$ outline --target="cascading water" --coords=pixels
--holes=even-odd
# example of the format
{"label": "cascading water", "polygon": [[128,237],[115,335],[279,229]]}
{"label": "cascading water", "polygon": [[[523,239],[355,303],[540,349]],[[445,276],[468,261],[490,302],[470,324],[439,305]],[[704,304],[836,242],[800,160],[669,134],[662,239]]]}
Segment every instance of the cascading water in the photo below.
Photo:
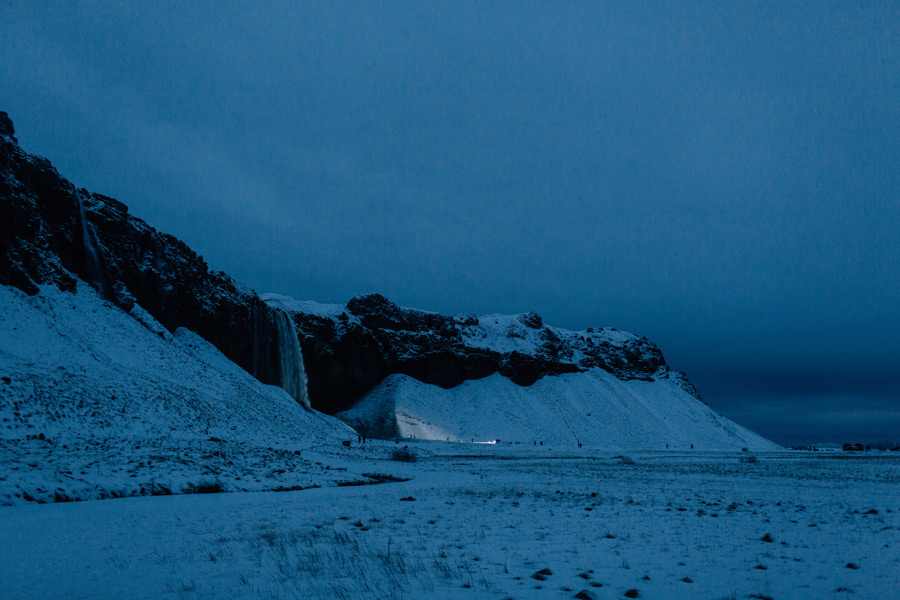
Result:
{"label": "cascading water", "polygon": [[86,218],[81,193],[76,194],[79,213],[82,239],[85,252],[86,275],[89,283],[99,292],[103,295],[107,295],[107,288],[104,274],[102,266],[102,261],[97,242]]}
{"label": "cascading water", "polygon": [[305,407],[309,410],[310,404],[307,388],[307,377],[298,338],[292,321],[284,311],[275,309],[275,319],[278,335],[279,357],[281,381],[281,387]]}
{"label": "cascading water", "polygon": [[299,342],[293,325],[288,315],[281,310],[257,306],[254,311],[253,375],[264,383],[281,387],[308,410],[310,405],[307,389],[307,378]]}

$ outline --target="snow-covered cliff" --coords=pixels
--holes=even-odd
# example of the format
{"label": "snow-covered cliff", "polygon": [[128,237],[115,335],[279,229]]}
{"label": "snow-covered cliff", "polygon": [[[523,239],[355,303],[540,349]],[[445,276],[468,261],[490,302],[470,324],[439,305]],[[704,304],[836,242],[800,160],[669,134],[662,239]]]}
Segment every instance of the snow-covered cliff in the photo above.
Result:
{"label": "snow-covered cliff", "polygon": [[592,328],[581,331],[570,331],[545,324],[537,314],[475,316],[468,314],[450,316],[398,306],[377,293],[355,297],[345,305],[299,301],[277,294],[262,294],[262,298],[271,306],[289,313],[297,327],[309,376],[309,391],[313,407],[331,413],[346,410],[387,376],[400,373],[443,388],[453,388],[468,380],[480,379],[496,373],[521,386],[528,386],[546,376],[600,369],[622,380],[656,380],[664,378],[676,381],[687,393],[699,398],[696,391],[683,374],[669,369],[659,349],[646,338],[609,328]]}
{"label": "snow-covered cliff", "polygon": [[310,392],[313,406],[334,414],[368,437],[462,441],[542,442],[611,449],[637,448],[642,449],[774,449],[778,446],[720,416],[707,406],[684,374],[668,367],[659,348],[645,338],[607,327],[573,331],[547,325],[537,313],[448,316],[400,307],[376,293],[355,298],[344,305],[299,301],[278,294],[262,294],[263,300],[293,317],[310,371]]}

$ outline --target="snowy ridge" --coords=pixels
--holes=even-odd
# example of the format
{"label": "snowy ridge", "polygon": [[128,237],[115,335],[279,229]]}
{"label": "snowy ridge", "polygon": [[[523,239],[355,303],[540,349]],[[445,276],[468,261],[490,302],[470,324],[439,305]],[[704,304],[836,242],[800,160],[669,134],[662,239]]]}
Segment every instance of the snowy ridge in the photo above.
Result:
{"label": "snowy ridge", "polygon": [[488,441],[517,442],[531,445],[537,442],[569,446],[580,443],[589,448],[613,450],[633,449],[648,450],[677,449],[718,450],[778,450],[778,446],[719,415],[684,390],[676,379],[663,378],[658,381],[623,381],[599,369],[543,378],[530,386],[522,387],[497,374],[448,389],[426,384],[404,375],[392,375],[370,392],[353,408],[336,415],[358,430],[374,437],[394,437],[452,441]]}
{"label": "snowy ridge", "polygon": [[263,293],[258,296],[270,306],[279,309],[288,313],[302,313],[329,318],[337,318],[340,314],[345,313],[346,305],[330,303],[322,303],[310,300],[304,301],[300,301],[288,296],[274,293]]}
{"label": "snowy ridge", "polygon": [[[591,346],[607,344],[615,348],[623,348],[629,343],[641,342],[640,336],[610,328],[591,328],[580,331],[573,331],[545,325],[535,313],[509,314],[493,314],[477,316],[477,324],[469,321],[468,325],[460,330],[467,346],[505,353],[516,351],[525,354],[537,354],[545,345],[549,334],[557,339],[570,341],[571,347],[566,356],[576,363],[586,358],[583,346]],[[528,326],[540,322],[540,327]]]}

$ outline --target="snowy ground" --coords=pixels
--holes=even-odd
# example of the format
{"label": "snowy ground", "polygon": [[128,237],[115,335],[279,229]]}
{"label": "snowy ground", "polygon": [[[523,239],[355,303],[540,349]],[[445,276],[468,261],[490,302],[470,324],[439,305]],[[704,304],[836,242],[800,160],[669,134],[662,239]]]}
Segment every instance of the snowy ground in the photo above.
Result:
{"label": "snowy ground", "polygon": [[360,471],[387,472],[411,481],[355,487],[329,487],[282,493],[238,493],[135,498],[0,508],[0,577],[4,598],[571,598],[622,598],[631,589],[641,598],[861,598],[897,598],[900,586],[900,457],[892,454],[795,453],[757,454],[758,462],[748,462],[748,453],[648,453],[623,456],[537,446],[423,443],[409,444],[420,459],[415,464],[384,460],[396,445],[378,441],[331,456],[330,467],[353,466]]}

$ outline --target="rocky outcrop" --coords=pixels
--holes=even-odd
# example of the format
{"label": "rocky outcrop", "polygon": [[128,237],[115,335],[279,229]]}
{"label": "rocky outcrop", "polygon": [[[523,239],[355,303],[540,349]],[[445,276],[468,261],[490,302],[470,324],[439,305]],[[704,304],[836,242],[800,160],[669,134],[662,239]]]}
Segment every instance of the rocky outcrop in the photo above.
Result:
{"label": "rocky outcrop", "polygon": [[265,301],[291,315],[298,331],[309,378],[309,393],[313,407],[331,414],[351,408],[358,399],[389,375],[400,374],[447,389],[497,373],[522,386],[529,386],[544,377],[585,371],[597,367],[625,381],[672,379],[693,397],[700,398],[684,375],[668,368],[659,349],[647,339],[610,328],[601,328],[575,332],[548,326],[538,314],[476,316],[468,314],[449,316],[401,307],[377,293],[355,297],[345,305],[325,305],[312,302],[301,302],[275,294],[262,294]]}
{"label": "rocky outcrop", "polygon": [[172,332],[181,326],[200,334],[228,357],[263,382],[278,385],[291,378],[281,358],[284,351],[277,314],[254,293],[221,272],[211,271],[205,261],[180,240],[158,231],[129,213],[127,206],[113,199],[78,188],[62,177],[46,159],[28,155],[19,146],[8,114],[0,112],[0,284],[11,285],[33,295],[41,285],[52,284],[65,291],[76,290],[76,277],[90,283],[110,301],[128,312],[136,302]]}

